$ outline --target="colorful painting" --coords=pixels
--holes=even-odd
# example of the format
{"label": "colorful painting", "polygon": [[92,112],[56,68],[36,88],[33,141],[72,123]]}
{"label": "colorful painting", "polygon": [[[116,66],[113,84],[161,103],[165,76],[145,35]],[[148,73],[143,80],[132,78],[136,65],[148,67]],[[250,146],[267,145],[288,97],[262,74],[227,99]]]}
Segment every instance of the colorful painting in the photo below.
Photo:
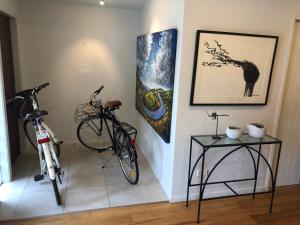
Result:
{"label": "colorful painting", "polygon": [[177,36],[177,30],[173,29],[146,35],[142,35],[137,38],[137,58],[136,81],[136,107],[139,112],[161,137],[166,143],[170,142],[171,121],[172,115],[172,110],[173,92],[176,56]]}

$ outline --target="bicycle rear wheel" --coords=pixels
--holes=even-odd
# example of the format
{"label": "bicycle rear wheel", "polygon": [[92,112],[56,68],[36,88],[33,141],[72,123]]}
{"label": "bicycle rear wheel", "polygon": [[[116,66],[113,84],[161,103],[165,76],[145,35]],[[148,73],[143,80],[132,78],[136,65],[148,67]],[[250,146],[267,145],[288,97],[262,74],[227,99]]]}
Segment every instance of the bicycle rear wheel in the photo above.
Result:
{"label": "bicycle rear wheel", "polygon": [[[109,119],[104,120],[101,116],[92,116],[84,120],[78,125],[77,132],[77,136],[80,142],[86,147],[95,150],[105,150],[111,147],[112,143],[109,131],[112,131],[112,121]],[[106,127],[105,121],[107,122],[107,126]]]}
{"label": "bicycle rear wheel", "polygon": [[25,134],[28,140],[34,149],[38,151],[38,148],[36,138],[36,131],[32,123],[33,122],[29,120],[25,120],[23,125]]}
{"label": "bicycle rear wheel", "polygon": [[137,155],[136,151],[135,146],[130,143],[130,136],[124,131],[123,130],[119,130],[116,134],[116,140],[118,155],[118,159],[123,173],[128,182],[132,184],[137,184],[139,179],[139,171],[137,159]]}
{"label": "bicycle rear wheel", "polygon": [[[36,139],[36,131],[32,123],[33,122],[29,120],[25,120],[24,123],[24,131],[27,138],[30,143],[34,149],[38,151],[38,147]],[[60,155],[60,145],[58,144],[54,144],[54,149],[57,157],[61,156]]]}

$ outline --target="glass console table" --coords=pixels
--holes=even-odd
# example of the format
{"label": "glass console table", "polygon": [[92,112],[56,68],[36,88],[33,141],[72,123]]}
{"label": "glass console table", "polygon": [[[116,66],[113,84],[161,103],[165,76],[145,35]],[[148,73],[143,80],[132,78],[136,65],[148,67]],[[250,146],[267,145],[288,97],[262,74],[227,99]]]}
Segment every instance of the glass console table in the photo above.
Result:
{"label": "glass console table", "polygon": [[[244,195],[252,195],[254,199],[256,194],[267,193],[271,193],[271,200],[269,210],[270,214],[272,210],[276,182],[282,143],[282,141],[269,135],[266,135],[261,138],[254,138],[244,133],[239,139],[231,139],[224,135],[220,135],[220,139],[213,139],[211,135],[203,135],[191,136],[190,144],[189,167],[187,190],[186,205],[188,207],[190,187],[196,186],[200,186],[198,206],[197,223],[199,223],[201,206],[201,201],[205,200]],[[249,153],[249,160],[253,161],[254,171],[254,177],[242,179],[237,179],[218,181],[209,181],[212,175],[216,169],[224,160],[237,151],[245,151]],[[214,148],[219,148],[222,147],[232,147],[233,149],[227,152],[220,160],[215,163],[205,179],[204,178],[204,174],[205,156],[207,152]],[[270,172],[271,180],[271,190],[263,192],[256,193],[257,182],[259,166],[261,160],[263,160],[266,164]],[[204,192],[207,185],[212,185],[215,184],[224,184],[233,194],[233,195],[210,198],[203,198]],[[262,145],[278,145],[277,158],[275,167],[275,171],[272,170],[272,166],[262,153]],[[230,183],[246,181],[254,181],[253,193],[239,194],[229,185]],[[193,165],[191,165],[191,160],[193,152],[193,142],[194,142],[202,147],[202,152]],[[201,163],[200,183],[192,184],[192,178],[196,168],[196,166]],[[274,155],[276,150],[274,147]]]}

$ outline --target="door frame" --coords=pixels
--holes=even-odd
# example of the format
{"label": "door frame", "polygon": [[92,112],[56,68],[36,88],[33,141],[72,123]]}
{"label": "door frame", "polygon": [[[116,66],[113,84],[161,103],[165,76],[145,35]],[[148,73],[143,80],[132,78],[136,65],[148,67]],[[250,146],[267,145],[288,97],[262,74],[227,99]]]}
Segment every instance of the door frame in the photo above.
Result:
{"label": "door frame", "polygon": [[[10,151],[9,141],[7,116],[5,92],[4,81],[3,70],[2,59],[1,50],[0,53],[0,130],[4,131],[0,133],[0,170],[1,182],[10,182],[12,179],[12,169]],[[0,50],[1,48],[1,43],[0,45]]]}
{"label": "door frame", "polygon": [[[293,16],[291,20],[289,36],[288,42],[288,46],[287,59],[285,63],[285,71],[284,69],[286,76],[285,74],[284,82],[282,85],[283,89],[281,94],[280,97],[281,97],[280,102],[280,109],[276,122],[276,133],[278,136],[278,132],[281,115],[281,110],[283,103],[284,96],[285,92],[286,84],[288,77],[288,72],[290,65],[292,50],[293,46],[297,23],[300,24],[300,16]],[[272,160],[272,164],[273,168],[275,168],[277,157],[273,157],[272,155],[273,162]],[[279,183],[277,182],[277,186],[279,186]],[[279,170],[280,168],[280,164],[278,168]],[[279,179],[279,177],[277,177],[277,181]],[[285,141],[283,140],[282,140],[283,142]],[[281,149],[284,150],[284,148]]]}
{"label": "door frame", "polygon": [[[278,104],[276,108],[276,113],[274,126],[274,130],[272,135],[276,136],[278,135],[278,131],[281,113],[281,108],[282,108],[285,89],[288,74],[289,64],[291,56],[292,48],[293,44],[293,40],[295,32],[295,27],[297,22],[300,22],[300,15],[291,15],[290,19],[289,32],[287,36],[287,49],[286,53],[284,57],[284,66],[282,72],[283,76],[282,76],[279,99]],[[272,169],[276,168],[277,154],[274,154],[275,148],[273,145],[271,153],[268,159],[269,162],[272,162]],[[265,186],[268,187],[271,183],[271,175],[269,171],[267,171],[267,174],[265,182]]]}

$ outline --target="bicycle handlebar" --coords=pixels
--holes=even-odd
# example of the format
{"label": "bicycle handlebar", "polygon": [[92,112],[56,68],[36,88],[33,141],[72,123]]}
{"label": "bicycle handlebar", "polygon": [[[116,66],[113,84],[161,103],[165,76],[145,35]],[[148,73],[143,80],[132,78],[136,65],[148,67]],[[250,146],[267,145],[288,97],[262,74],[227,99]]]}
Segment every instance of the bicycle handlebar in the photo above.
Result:
{"label": "bicycle handlebar", "polygon": [[22,91],[18,93],[13,97],[7,100],[7,103],[12,103],[19,99],[23,100],[26,99],[30,98],[32,96],[36,97],[35,96],[36,93],[39,93],[40,90],[48,86],[49,84],[50,86],[49,82],[42,84],[32,89],[29,89]]}
{"label": "bicycle handlebar", "polygon": [[91,105],[97,108],[101,108],[102,107],[101,102],[101,101],[100,99],[100,103],[101,104],[97,103],[96,98],[96,96],[100,94],[100,93],[104,88],[103,84],[101,87],[100,85],[100,88],[95,91],[90,97],[90,103],[89,101],[90,105]]}
{"label": "bicycle handlebar", "polygon": [[45,83],[33,89],[35,92],[36,93],[37,93],[42,89],[50,85],[50,83],[48,82],[46,83]]}
{"label": "bicycle handlebar", "polygon": [[103,90],[104,86],[102,85],[99,89],[94,92],[95,95],[97,95]]}

